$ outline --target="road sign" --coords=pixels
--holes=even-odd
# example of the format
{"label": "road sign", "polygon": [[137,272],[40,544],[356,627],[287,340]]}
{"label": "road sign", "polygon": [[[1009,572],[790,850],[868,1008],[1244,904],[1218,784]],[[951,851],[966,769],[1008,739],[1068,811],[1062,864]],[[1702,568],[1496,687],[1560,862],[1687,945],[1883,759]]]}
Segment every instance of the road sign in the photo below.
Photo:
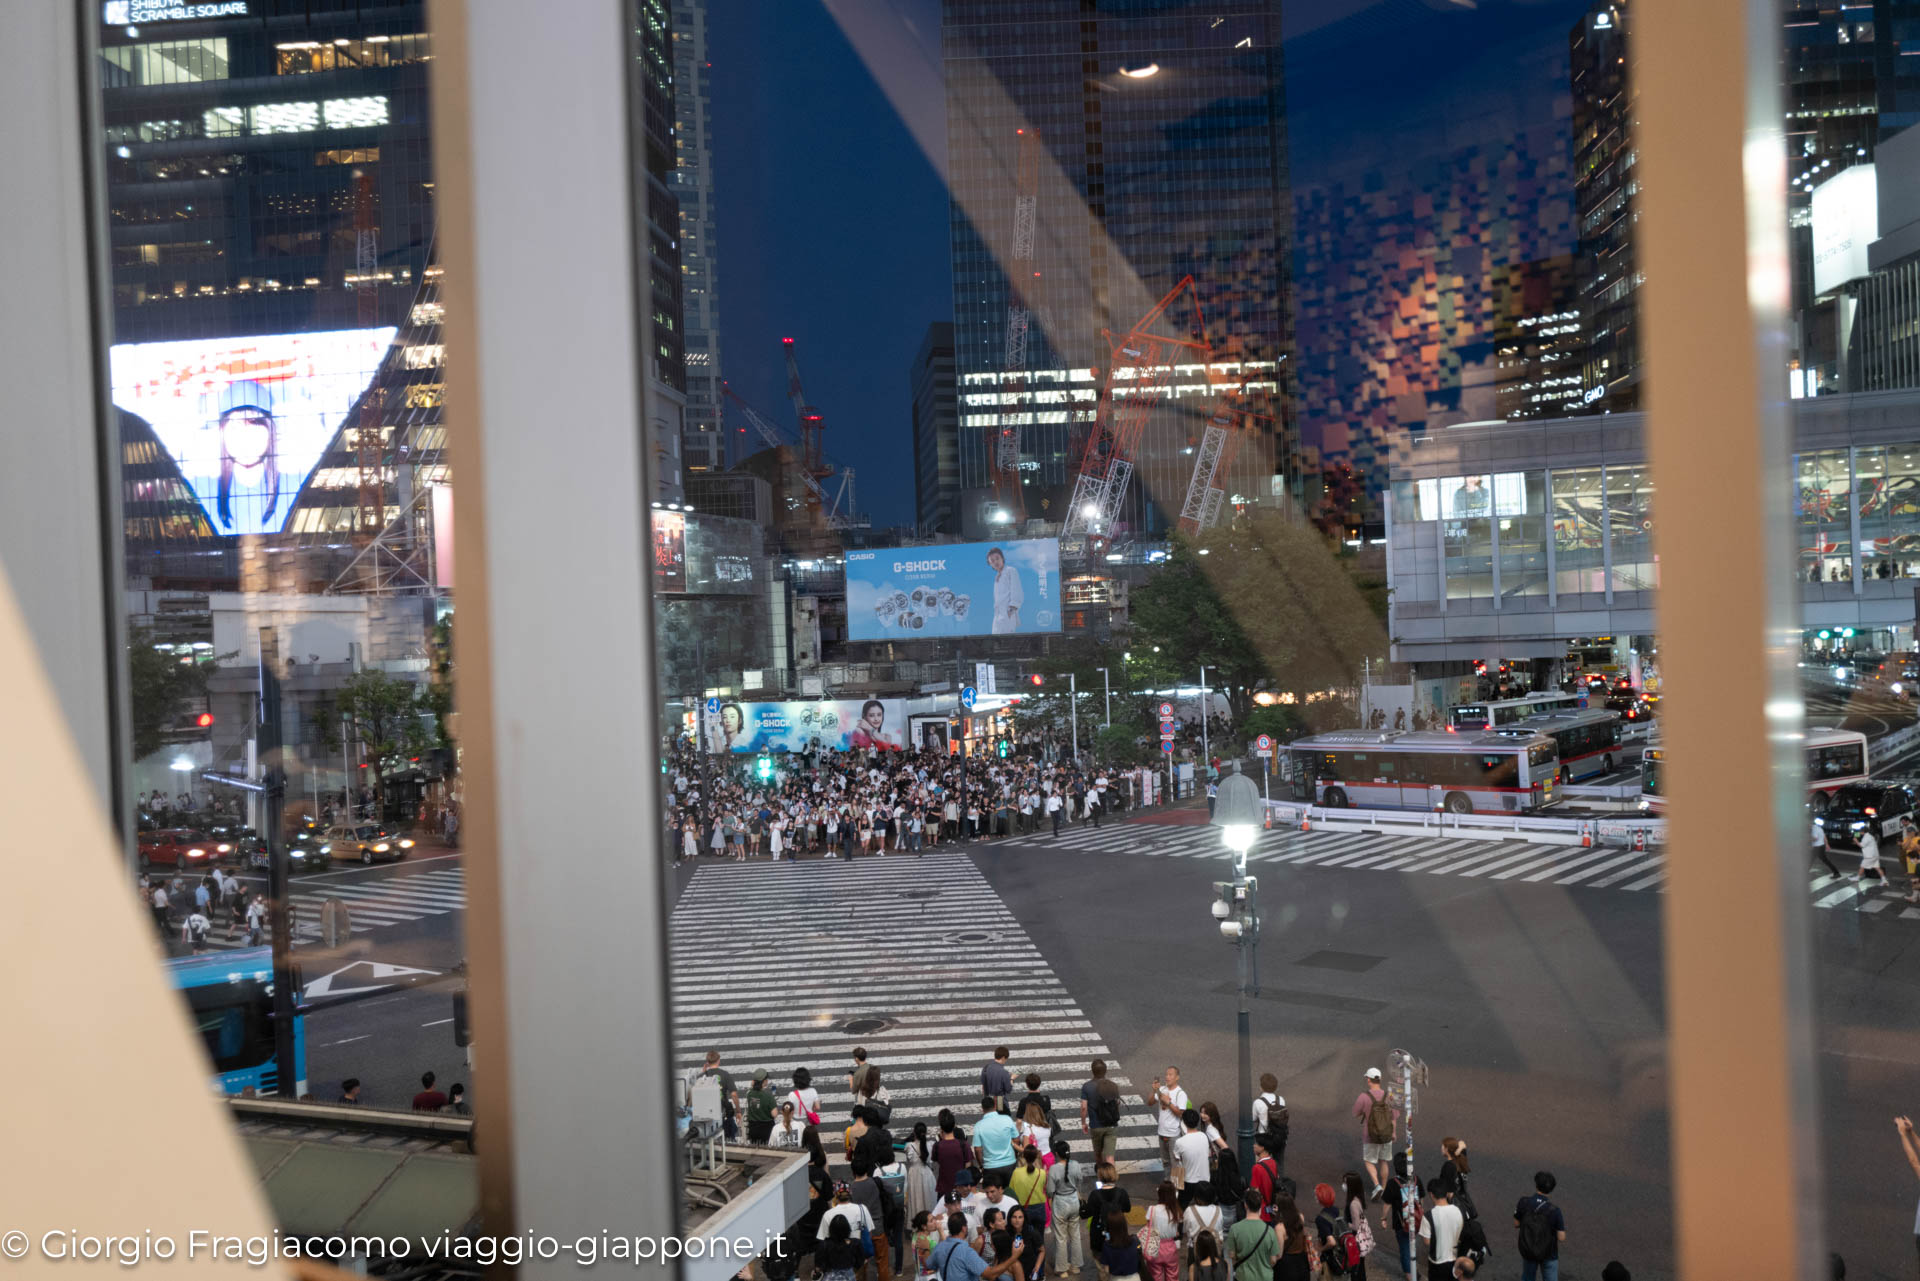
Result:
{"label": "road sign", "polygon": [[1174,749],[1173,740],[1169,738],[1162,739],[1161,747],[1164,754],[1171,755]]}
{"label": "road sign", "polygon": [[1262,734],[1256,738],[1255,745],[1257,755],[1263,758],[1271,758],[1274,752],[1274,740],[1268,735]]}
{"label": "road sign", "polygon": [[1173,705],[1169,702],[1163,702],[1159,707],[1159,715],[1163,720],[1172,718],[1174,714],[1174,710]]}
{"label": "road sign", "polygon": [[960,692],[960,701],[962,706],[969,710],[973,709],[977,700],[977,692],[975,686],[963,686]]}
{"label": "road sign", "polygon": [[709,697],[706,701],[706,710],[709,715],[714,715],[718,714],[721,704],[721,700],[717,697]]}

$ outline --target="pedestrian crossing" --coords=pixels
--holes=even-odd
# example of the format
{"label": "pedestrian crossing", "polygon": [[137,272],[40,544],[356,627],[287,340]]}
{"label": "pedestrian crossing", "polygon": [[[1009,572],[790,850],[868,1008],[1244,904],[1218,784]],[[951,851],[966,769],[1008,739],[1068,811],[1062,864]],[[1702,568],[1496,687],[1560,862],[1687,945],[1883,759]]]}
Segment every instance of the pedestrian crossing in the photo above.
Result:
{"label": "pedestrian crossing", "polygon": [[[1484,880],[1635,892],[1661,889],[1666,882],[1665,851],[1544,844],[1509,838],[1476,839],[1382,832],[1300,831],[1291,828],[1265,830],[1248,856],[1248,864],[1420,873]],[[1064,832],[1058,839],[1042,834],[1016,842],[1022,850],[1053,850],[1218,860],[1224,867],[1231,858],[1211,826],[1174,827],[1151,824],[1111,824],[1101,828],[1083,827]],[[1920,907],[1908,906],[1896,892],[1870,886],[1864,897],[1853,879],[1822,872],[1808,875],[1811,901],[1814,908],[1857,908],[1862,912],[1896,914],[1905,919],[1920,919]]]}
{"label": "pedestrian crossing", "polygon": [[853,1101],[845,1082],[857,1045],[881,1071],[894,1110],[888,1128],[899,1141],[921,1120],[936,1137],[938,1112],[947,1107],[968,1130],[979,1115],[980,1072],[996,1046],[1007,1045],[1018,1096],[1025,1073],[1038,1072],[1068,1137],[1085,1151],[1079,1128],[1079,1089],[1094,1058],[1104,1059],[1126,1102],[1115,1154],[1122,1169],[1161,1170],[1153,1120],[1134,1084],[1023,928],[966,854],[929,853],[919,858],[709,866],[695,871],[670,921],[675,1060],[680,1073],[696,1069],[716,1050],[744,1093],[755,1069],[764,1067],[781,1097],[791,1090],[793,1069],[806,1066],[820,1095],[823,1138],[833,1155]]}
{"label": "pedestrian crossing", "polygon": [[[409,923],[466,909],[463,871],[456,867],[355,882],[294,882],[309,887],[296,890],[291,896],[296,942],[321,939],[320,914],[327,899],[337,899],[345,906],[352,934],[362,934],[378,928]],[[227,917],[219,914],[207,943],[210,949],[227,950],[248,947],[244,931],[228,939]]]}

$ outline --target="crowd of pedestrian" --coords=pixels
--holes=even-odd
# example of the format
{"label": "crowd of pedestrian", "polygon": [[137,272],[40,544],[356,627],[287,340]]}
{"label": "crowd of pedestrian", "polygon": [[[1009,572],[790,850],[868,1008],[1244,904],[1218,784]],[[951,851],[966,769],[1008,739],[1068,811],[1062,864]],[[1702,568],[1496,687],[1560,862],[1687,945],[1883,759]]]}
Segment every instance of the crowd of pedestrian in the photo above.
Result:
{"label": "crowd of pedestrian", "polygon": [[1038,754],[956,756],[936,751],[831,750],[773,757],[769,776],[759,775],[759,758],[705,755],[684,739],[668,745],[665,838],[677,861],[708,855],[742,860],[764,856],[777,860],[815,854],[829,858],[921,852],[943,844],[1062,831],[1069,824],[1100,824],[1103,817],[1128,808],[1139,779],[1089,760],[1044,759]]}
{"label": "crowd of pedestrian", "polygon": [[226,939],[230,942],[244,937],[247,946],[259,946],[263,942],[269,914],[265,893],[249,892],[240,879],[215,866],[189,885],[189,878],[178,873],[168,879],[142,874],[136,890],[164,940],[178,937],[196,955],[208,950],[210,937],[223,919],[226,923]]}
{"label": "crowd of pedestrian", "polygon": [[[760,1068],[745,1088],[711,1051],[700,1075],[717,1079],[728,1136],[808,1156],[809,1207],[760,1265],[770,1281],[892,1281],[895,1276],[954,1281],[1010,1276],[1015,1281],[1080,1278],[1091,1268],[1098,1281],[1322,1281],[1329,1278],[1459,1281],[1481,1275],[1500,1252],[1499,1276],[1556,1281],[1568,1226],[1551,1171],[1539,1171],[1514,1203],[1509,1227],[1485,1220],[1473,1194],[1467,1142],[1443,1137],[1424,1178],[1417,1174],[1399,1107],[1376,1069],[1368,1069],[1352,1105],[1360,1160],[1306,1191],[1285,1169],[1291,1119],[1273,1074],[1262,1075],[1254,1109],[1253,1166],[1243,1172],[1219,1107],[1190,1099],[1177,1067],[1168,1067],[1145,1092],[1163,1172],[1139,1206],[1121,1180],[1116,1140],[1127,1106],[1104,1061],[1094,1060],[1075,1100],[1051,1096],[1039,1072],[1017,1073],[1005,1046],[981,1068],[978,1110],[969,1133],[952,1106],[939,1109],[935,1122],[896,1127],[882,1067],[857,1048],[844,1079],[852,1104],[846,1116],[826,1117],[816,1076],[804,1066],[779,1083]],[[1623,1264],[1609,1262],[1601,1281],[1632,1281]]]}

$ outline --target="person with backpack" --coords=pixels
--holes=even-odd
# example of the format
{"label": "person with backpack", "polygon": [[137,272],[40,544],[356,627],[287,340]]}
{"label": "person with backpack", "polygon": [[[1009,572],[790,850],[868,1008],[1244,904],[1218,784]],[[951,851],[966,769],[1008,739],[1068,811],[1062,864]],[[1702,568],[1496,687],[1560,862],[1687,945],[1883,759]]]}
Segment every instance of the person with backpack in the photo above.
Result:
{"label": "person with backpack", "polygon": [[1199,1262],[1199,1246],[1202,1239],[1217,1243],[1225,1232],[1224,1210],[1215,1203],[1214,1189],[1205,1183],[1190,1186],[1190,1202],[1182,1217],[1182,1233],[1184,1237],[1187,1271],[1190,1275],[1197,1270]]}
{"label": "person with backpack", "polygon": [[1275,1264],[1280,1255],[1280,1242],[1271,1223],[1263,1215],[1268,1207],[1258,1199],[1258,1193],[1250,1188],[1243,1199],[1244,1214],[1227,1233],[1227,1252],[1235,1281],[1272,1281]]}
{"label": "person with backpack", "polygon": [[1451,1204],[1448,1184],[1437,1176],[1428,1183],[1427,1190],[1436,1202],[1419,1229],[1430,1281],[1452,1281],[1460,1236],[1465,1224],[1465,1216],[1459,1208]]}
{"label": "person with backpack", "polygon": [[1091,1077],[1081,1086],[1081,1121],[1083,1132],[1091,1144],[1095,1165],[1115,1159],[1117,1134],[1122,1112],[1122,1096],[1118,1085],[1107,1078],[1104,1060],[1094,1060],[1091,1065]]}
{"label": "person with backpack", "polygon": [[1368,1068],[1365,1073],[1366,1087],[1357,1097],[1351,1113],[1362,1122],[1363,1163],[1375,1182],[1373,1194],[1376,1199],[1380,1198],[1388,1181],[1389,1163],[1394,1159],[1393,1145],[1398,1117],[1381,1082],[1382,1074],[1378,1068]]}
{"label": "person with backpack", "polygon": [[1323,1183],[1315,1186],[1315,1196],[1320,1208],[1315,1220],[1314,1227],[1325,1275],[1365,1281],[1365,1256],[1354,1224],[1338,1206],[1339,1192],[1331,1185]]}
{"label": "person with backpack", "polygon": [[1285,1183],[1270,1148],[1271,1135],[1257,1132],[1253,1140],[1255,1163],[1249,1177],[1249,1193],[1258,1196],[1257,1215],[1270,1224],[1273,1220],[1273,1204],[1289,1185]]}
{"label": "person with backpack", "polygon": [[1278,1078],[1272,1073],[1263,1073],[1259,1081],[1261,1092],[1252,1102],[1253,1126],[1256,1135],[1264,1134],[1270,1137],[1268,1149],[1277,1167],[1284,1168],[1284,1155],[1290,1127],[1289,1114],[1286,1102],[1278,1093]]}
{"label": "person with backpack", "polygon": [[1549,1198],[1558,1183],[1553,1174],[1543,1170],[1534,1175],[1535,1194],[1519,1199],[1515,1213],[1518,1252],[1522,1261],[1522,1281],[1558,1281],[1559,1244],[1566,1239],[1564,1214]]}
{"label": "person with backpack", "polygon": [[1383,1228],[1391,1230],[1398,1246],[1400,1269],[1405,1281],[1415,1281],[1413,1244],[1420,1234],[1420,1227],[1425,1217],[1420,1188],[1409,1167],[1407,1153],[1393,1154],[1391,1165],[1393,1179],[1383,1191],[1376,1189],[1376,1194],[1383,1202]]}
{"label": "person with backpack", "polygon": [[721,1056],[718,1051],[708,1051],[705,1056],[705,1065],[699,1074],[700,1078],[717,1078],[722,1106],[723,1128],[727,1141],[733,1142],[738,1140],[739,1093],[736,1081],[732,1074],[720,1066]]}
{"label": "person with backpack", "polygon": [[1096,1263],[1099,1281],[1118,1281],[1110,1276],[1106,1253],[1109,1242],[1109,1226],[1115,1214],[1120,1218],[1122,1239],[1126,1238],[1126,1216],[1131,1210],[1130,1196],[1124,1187],[1119,1186],[1116,1167],[1110,1159],[1096,1163],[1094,1186],[1086,1201],[1083,1212],[1088,1224],[1088,1247]]}
{"label": "person with backpack", "polygon": [[1454,1137],[1445,1137],[1441,1144],[1443,1159],[1437,1178],[1447,1186],[1450,1202],[1459,1209],[1467,1220],[1478,1219],[1478,1213],[1467,1187],[1467,1177],[1470,1171],[1466,1142]]}
{"label": "person with backpack", "polygon": [[769,1072],[763,1068],[754,1071],[751,1088],[746,1097],[746,1123],[747,1141],[752,1144],[766,1145],[773,1130],[777,1101],[774,1091],[768,1086]]}

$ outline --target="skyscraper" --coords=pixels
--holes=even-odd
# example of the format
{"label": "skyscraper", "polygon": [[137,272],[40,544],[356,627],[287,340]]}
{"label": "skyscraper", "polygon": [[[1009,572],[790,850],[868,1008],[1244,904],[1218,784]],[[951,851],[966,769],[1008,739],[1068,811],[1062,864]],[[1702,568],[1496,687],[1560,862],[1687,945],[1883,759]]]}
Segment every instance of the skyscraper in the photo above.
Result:
{"label": "skyscraper", "polygon": [[1639,402],[1639,370],[1636,291],[1640,282],[1632,230],[1636,217],[1638,179],[1634,171],[1634,95],[1630,79],[1629,0],[1597,0],[1574,26],[1569,38],[1573,165],[1579,235],[1577,293],[1588,335],[1580,402],[1592,411],[1635,409]]}
{"label": "skyscraper", "polygon": [[719,469],[725,465],[721,399],[722,377],[717,256],[717,235],[712,162],[712,106],[707,36],[708,0],[679,0],[672,10],[676,164],[672,184],[680,205],[680,244],[686,373],[686,406],[683,439],[684,464],[688,471]]}
{"label": "skyscraper", "polygon": [[931,323],[913,363],[910,377],[912,442],[914,465],[916,530],[924,534],[959,534],[960,487],[957,390],[954,359],[954,325],[950,322]]}
{"label": "skyscraper", "polygon": [[653,500],[677,501],[684,496],[682,477],[682,432],[687,403],[687,372],[684,333],[680,206],[673,190],[675,163],[674,50],[668,0],[637,0],[636,54],[639,65],[639,91],[644,159],[634,202],[636,216],[644,216],[652,307],[643,310],[646,326],[646,366],[649,377],[647,444],[652,460]]}
{"label": "skyscraper", "polygon": [[[1290,342],[1290,225],[1279,0],[1223,0],[1204,9],[1129,0],[946,0],[942,3],[955,308],[954,350],[960,389],[961,525],[972,533],[1013,519],[994,498],[987,441],[1003,424],[1020,430],[1018,488],[1026,517],[1059,522],[1116,341],[1183,277],[1191,275],[1212,349],[1254,384],[1260,419],[1225,483],[1241,501],[1280,502],[1286,453],[1283,385]],[[1195,445],[1217,392],[1192,364],[1173,370],[1134,457],[1134,480],[1114,533],[1156,533],[1172,525],[1193,474]],[[1010,317],[1031,317],[1023,370],[1008,370]],[[1185,337],[1197,322],[1184,301],[1167,330]],[[1019,205],[1033,196],[1030,251]]]}

